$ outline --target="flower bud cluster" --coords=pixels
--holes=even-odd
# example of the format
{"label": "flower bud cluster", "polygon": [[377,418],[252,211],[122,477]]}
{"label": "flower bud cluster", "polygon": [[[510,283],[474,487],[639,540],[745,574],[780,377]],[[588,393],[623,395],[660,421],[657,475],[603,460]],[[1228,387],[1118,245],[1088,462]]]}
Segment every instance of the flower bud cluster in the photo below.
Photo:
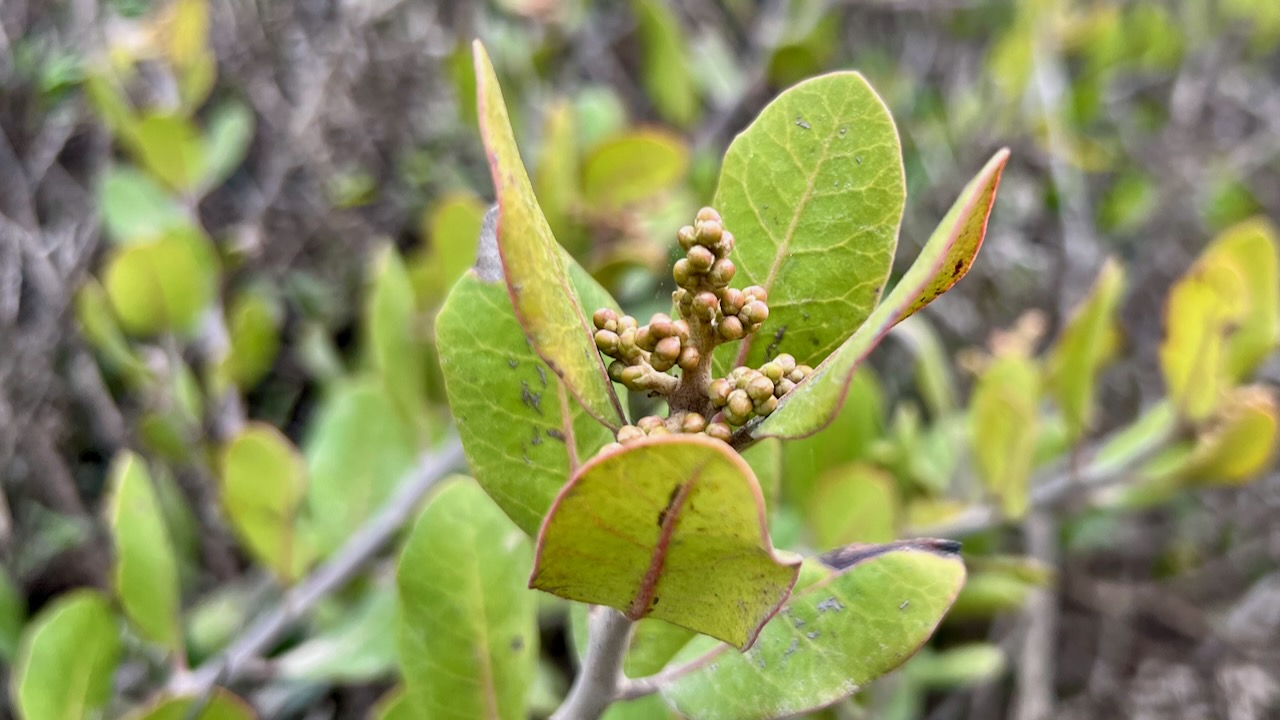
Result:
{"label": "flower bud cluster", "polygon": [[732,430],[726,422],[708,422],[704,416],[695,412],[678,411],[665,419],[655,415],[643,417],[633,425],[623,425],[616,435],[617,441],[602,448],[602,452],[617,448],[644,437],[677,434],[693,434],[704,433],[711,437],[727,442],[732,438]]}
{"label": "flower bud cluster", "polygon": [[731,371],[728,377],[715,380],[708,385],[707,394],[713,406],[721,411],[724,419],[731,425],[743,425],[753,417],[763,417],[769,415],[777,408],[779,400],[814,371],[808,365],[797,365],[794,357],[784,353],[763,365],[758,370],[745,367],[738,367]]}
{"label": "flower bud cluster", "polygon": [[647,325],[640,326],[634,317],[627,315],[620,316],[611,309],[603,308],[594,312],[593,321],[596,328],[595,343],[600,352],[615,359],[608,367],[609,377],[632,390],[656,390],[654,374],[664,374],[677,365],[686,370],[697,366],[701,359],[701,353],[690,341],[690,328],[685,320],[674,320],[662,313],[655,314]]}
{"label": "flower bud cluster", "polygon": [[682,317],[692,322],[700,322],[712,327],[720,342],[737,340],[757,330],[768,317],[767,294],[763,287],[753,286],[740,290],[727,287],[737,271],[729,257],[734,247],[734,237],[723,225],[722,217],[713,209],[708,207],[698,211],[694,224],[682,227],[676,235],[687,256],[674,263],[673,276],[679,288],[673,293],[673,299]]}

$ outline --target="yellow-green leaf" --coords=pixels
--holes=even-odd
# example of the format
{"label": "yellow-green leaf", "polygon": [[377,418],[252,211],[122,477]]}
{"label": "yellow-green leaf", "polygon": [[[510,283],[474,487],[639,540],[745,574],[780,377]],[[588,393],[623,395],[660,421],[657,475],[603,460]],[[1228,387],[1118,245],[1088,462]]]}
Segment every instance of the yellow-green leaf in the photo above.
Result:
{"label": "yellow-green leaf", "polygon": [[892,327],[930,303],[957,282],[967,273],[981,246],[1002,172],[1010,154],[1006,149],[995,154],[979,174],[970,182],[934,232],[915,262],[886,298],[854,333],[816,368],[814,373],[783,399],[778,409],[752,430],[753,437],[800,438],[824,428],[836,416],[847,392],[853,372]]}
{"label": "yellow-green leaf", "polygon": [[307,564],[308,554],[297,533],[296,519],[307,488],[306,466],[301,456],[289,440],[273,427],[264,423],[250,423],[226,446],[221,455],[221,501],[232,527],[251,555],[268,567],[286,584],[296,579]]}
{"label": "yellow-green leaf", "polygon": [[636,16],[639,36],[643,51],[643,69],[641,76],[647,93],[663,118],[679,127],[688,127],[696,118],[699,110],[697,93],[692,74],[693,67],[678,19],[667,4],[656,0],[633,0],[632,8]]}
{"label": "yellow-green leaf", "polygon": [[561,99],[548,108],[544,122],[534,182],[537,197],[554,235],[564,247],[575,253],[582,250],[581,241],[586,239],[573,221],[573,215],[580,200],[579,155],[580,139],[572,103]]}
{"label": "yellow-green leaf", "polygon": [[137,126],[136,144],[130,146],[136,158],[151,174],[167,183],[174,190],[184,193],[194,191],[206,174],[207,160],[204,140],[198,128],[186,117],[175,114],[150,114],[142,117]]}
{"label": "yellow-green leaf", "polygon": [[229,351],[223,361],[221,371],[226,379],[243,391],[252,390],[272,368],[278,352],[280,343],[279,334],[283,311],[275,297],[263,290],[250,288],[236,294],[229,303],[227,310],[228,331],[230,346]]}
{"label": "yellow-green leaf", "polygon": [[1070,436],[1078,437],[1091,427],[1094,405],[1094,388],[1098,373],[1113,356],[1119,342],[1117,323],[1115,317],[1124,288],[1125,280],[1123,267],[1113,257],[1104,265],[1089,295],[1078,308],[1049,355],[1047,374],[1048,386],[1064,416]]}
{"label": "yellow-green leaf", "polygon": [[468,192],[458,192],[439,198],[429,209],[425,217],[425,233],[429,242],[428,249],[412,261],[409,271],[421,309],[436,309],[457,281],[476,260],[477,243],[486,209],[479,198]]}
{"label": "yellow-green leaf", "polygon": [[676,135],[657,129],[631,130],[614,136],[594,147],[583,160],[582,189],[585,200],[597,209],[612,210],[651,198],[676,186],[683,178],[688,168],[689,154],[684,141]]}
{"label": "yellow-green leaf", "polygon": [[126,332],[136,335],[148,335],[164,331],[191,331],[214,298],[217,278],[217,259],[207,237],[198,231],[190,228],[171,232],[155,242],[118,247],[113,250],[105,271],[103,283],[112,307]]}
{"label": "yellow-green leaf", "polygon": [[216,687],[209,697],[199,696],[173,697],[162,700],[127,715],[128,720],[257,720],[257,715],[245,701],[225,690]]}
{"label": "yellow-green leaf", "polygon": [[108,600],[94,590],[79,590],[60,596],[40,612],[25,629],[11,677],[11,697],[20,720],[95,720],[101,716],[113,695],[113,679],[122,649],[119,624]]}
{"label": "yellow-green leaf", "polygon": [[393,246],[385,245],[374,254],[367,278],[368,297],[365,308],[366,345],[375,370],[386,386],[388,393],[405,419],[416,423],[424,418],[427,372],[425,337],[426,330],[418,315],[414,294],[409,275],[399,254]]}
{"label": "yellow-green leaf", "polygon": [[595,458],[580,469],[561,492],[542,526],[530,586],[570,599],[617,608],[633,620],[650,616],[715,637],[745,649],[751,645],[760,629],[785,601],[798,574],[799,558],[775,552],[768,535],[760,489],[749,466],[724,443],[699,435],[675,435],[645,438]]}
{"label": "yellow-green leaf", "polygon": [[1278,410],[1274,392],[1262,386],[1249,386],[1234,390],[1225,401],[1213,424],[1203,432],[1180,475],[1184,478],[1207,484],[1242,484],[1251,480],[1264,471],[1276,454]]}
{"label": "yellow-green leaf", "polygon": [[1040,380],[1037,368],[1031,360],[1015,355],[995,359],[978,380],[971,400],[970,415],[970,433],[976,466],[988,491],[999,500],[1004,514],[1011,518],[1020,517],[1027,509],[1030,480],[1038,431]]}
{"label": "yellow-green leaf", "polygon": [[1235,325],[1227,341],[1225,363],[1228,376],[1236,380],[1245,380],[1280,344],[1280,241],[1273,225],[1263,217],[1235,225],[1222,232],[1204,253],[1205,260],[1218,259],[1235,267],[1242,282],[1241,290],[1245,309],[1243,315]]}
{"label": "yellow-green leaf", "polygon": [[623,412],[598,354],[582,307],[572,287],[559,247],[533,193],[530,180],[521,160],[495,71],[482,45],[477,40],[474,49],[480,124],[499,207],[498,238],[504,275],[519,319],[535,350],[564,382],[567,389],[600,422],[616,427],[623,421]]}
{"label": "yellow-green leaf", "polygon": [[819,477],[807,507],[808,524],[817,547],[831,547],[856,543],[882,543],[892,541],[896,536],[898,494],[893,476],[870,464],[854,463],[829,469]]}
{"label": "yellow-green leaf", "polygon": [[1159,349],[1161,367],[1169,395],[1181,415],[1195,422],[1209,417],[1219,405],[1231,383],[1226,367],[1226,340],[1231,327],[1241,319],[1246,309],[1243,295],[1244,281],[1238,269],[1230,262],[1210,261],[1196,263],[1170,290],[1165,313],[1165,336]]}
{"label": "yellow-green leaf", "polygon": [[174,550],[150,476],[142,458],[126,451],[114,459],[109,474],[109,492],[107,504],[107,521],[112,533],[114,551],[113,584],[116,595],[125,614],[143,637],[162,646],[169,652],[181,652],[182,637],[179,619],[180,604],[177,566]]}

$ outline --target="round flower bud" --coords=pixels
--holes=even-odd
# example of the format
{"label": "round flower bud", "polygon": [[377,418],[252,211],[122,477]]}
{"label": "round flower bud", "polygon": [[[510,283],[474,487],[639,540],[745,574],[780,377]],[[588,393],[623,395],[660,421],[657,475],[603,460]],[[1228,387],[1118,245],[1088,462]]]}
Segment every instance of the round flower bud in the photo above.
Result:
{"label": "round flower bud", "polygon": [[673,304],[678,307],[681,314],[688,312],[691,306],[692,295],[684,288],[679,288],[672,293]]}
{"label": "round flower bud", "polygon": [[620,332],[629,328],[634,330],[639,325],[637,321],[633,316],[625,315],[618,319],[619,332]]}
{"label": "round flower bud", "polygon": [[637,329],[629,327],[620,332],[617,355],[624,358],[632,358],[637,354],[638,350],[636,343]]}
{"label": "round flower bud", "polygon": [[622,444],[617,442],[610,442],[601,447],[601,448],[596,455],[601,455],[622,449]]}
{"label": "round flower bud", "polygon": [[806,365],[799,365],[789,374],[788,378],[797,384],[804,380],[808,375],[812,373],[812,368]]}
{"label": "round flower bud", "polygon": [[682,347],[677,363],[683,370],[694,370],[698,365],[701,359],[700,353],[696,347],[690,345]]}
{"label": "round flower bud", "polygon": [[697,226],[697,240],[700,245],[711,247],[715,245],[721,240],[723,232],[723,226],[719,220],[708,220],[699,222]]}
{"label": "round flower bud", "polygon": [[722,287],[727,286],[732,279],[736,271],[736,268],[732,261],[727,258],[723,258],[715,261],[708,274],[708,278],[711,284],[716,287]]}
{"label": "round flower bud", "polygon": [[608,374],[611,380],[616,382],[620,382],[623,371],[628,367],[626,363],[615,359],[608,367]]}
{"label": "round flower bud", "polygon": [[638,385],[639,380],[645,375],[645,368],[638,366],[627,366],[621,374],[620,382],[625,386],[633,390],[641,389]]}
{"label": "round flower bud", "polygon": [[696,216],[696,221],[701,222],[712,221],[721,222],[721,215],[713,208],[709,207],[703,207],[698,212]]}
{"label": "round flower bud", "polygon": [[677,239],[682,248],[687,250],[695,246],[697,242],[697,235],[694,227],[687,225],[680,228],[677,234]]}
{"label": "round flower bud", "polygon": [[665,358],[655,355],[651,355],[649,362],[654,369],[659,372],[666,372],[675,366],[675,360]]}
{"label": "round flower bud", "polygon": [[649,434],[651,436],[663,436],[672,434],[671,430],[664,425],[662,425],[653,429]]}
{"label": "round flower bud", "polygon": [[722,311],[725,316],[737,315],[745,304],[746,299],[742,291],[734,288],[726,288],[721,295],[721,305]]}
{"label": "round flower bud", "polygon": [[787,353],[782,353],[774,358],[772,362],[778,365],[781,369],[784,376],[789,375],[796,367],[796,362],[795,357]]}
{"label": "round flower bud", "polygon": [[681,344],[678,337],[667,337],[658,341],[654,348],[652,357],[658,357],[673,363],[679,359],[681,352]]}
{"label": "round flower bud", "polygon": [[616,332],[618,319],[616,312],[608,308],[602,308],[595,311],[593,315],[593,323],[597,329],[608,330],[612,332]]}
{"label": "round flower bud", "polygon": [[690,337],[690,328],[688,322],[682,319],[681,320],[672,321],[673,335],[679,338],[682,344],[687,343]]}
{"label": "round flower bud", "polygon": [[703,431],[707,426],[705,419],[702,415],[698,413],[690,412],[683,417],[681,421],[681,431],[685,433],[698,433]]}
{"label": "round flower bud", "polygon": [[617,434],[617,439],[619,443],[625,443],[639,439],[646,434],[641,428],[634,425],[624,425],[619,430]]}
{"label": "round flower bud", "polygon": [[737,389],[730,393],[726,407],[726,413],[745,418],[751,413],[754,404],[745,390]]}
{"label": "round flower bud", "polygon": [[739,339],[744,336],[744,328],[742,323],[738,317],[730,316],[725,318],[718,324],[718,333],[723,339],[731,341]]}
{"label": "round flower bud", "polygon": [[721,378],[713,381],[708,385],[707,394],[712,403],[716,407],[722,407],[726,404],[733,388],[727,379]]}
{"label": "round flower bud", "polygon": [[601,329],[596,331],[594,337],[597,348],[606,355],[614,355],[617,351],[620,338],[617,334],[606,329]]}
{"label": "round flower bud", "polygon": [[673,278],[677,285],[688,288],[694,279],[693,268],[687,258],[681,258],[674,263],[673,270]]}
{"label": "round flower bud", "polygon": [[770,361],[761,366],[760,373],[775,383],[782,379],[784,374],[781,367],[778,363]]}
{"label": "round flower bud", "polygon": [[756,300],[763,302],[767,302],[767,291],[762,287],[757,285],[753,285],[743,289],[743,293],[750,298]]}
{"label": "round flower bud", "polygon": [[755,413],[760,416],[766,416],[772,413],[778,407],[778,399],[772,395],[762,401],[755,404],[754,409]]}
{"label": "round flower bud", "polygon": [[750,368],[743,366],[739,366],[732,369],[727,377],[728,380],[732,383],[737,383],[745,378],[746,374],[750,372]]}
{"label": "round flower bud", "polygon": [[717,257],[726,258],[730,256],[733,251],[735,243],[735,239],[732,233],[727,230],[722,232],[720,241],[712,248]]}
{"label": "round flower bud", "polygon": [[775,390],[774,382],[767,377],[761,374],[752,378],[747,386],[746,391],[751,398],[755,403],[759,403],[768,398],[772,398]]}
{"label": "round flower bud", "polygon": [[732,437],[732,429],[727,423],[721,422],[712,422],[707,425],[705,433],[709,436],[727,443],[731,441]]}
{"label": "round flower bud", "polygon": [[656,344],[656,339],[651,330],[650,326],[646,325],[639,328],[635,334],[635,343],[637,347],[647,351],[652,351]]}
{"label": "round flower bud", "polygon": [[739,317],[751,324],[758,325],[767,320],[769,313],[769,308],[765,303],[757,300],[749,302],[739,314]]}
{"label": "round flower bud", "polygon": [[636,425],[646,433],[651,433],[653,429],[664,424],[664,419],[656,415],[651,415],[640,418],[637,422]]}
{"label": "round flower bud", "polygon": [[704,291],[697,294],[693,300],[693,312],[698,317],[708,321],[714,319],[719,304],[719,300],[714,293],[708,291]]}
{"label": "round flower bud", "polygon": [[656,338],[660,340],[674,334],[673,322],[669,316],[663,313],[657,313],[652,318],[649,324],[651,334]]}
{"label": "round flower bud", "polygon": [[695,246],[688,251],[687,258],[692,269],[699,273],[704,273],[711,269],[716,260],[716,258],[712,251],[705,247],[701,246]]}
{"label": "round flower bud", "polygon": [[781,398],[795,388],[796,383],[788,379],[785,378],[778,381],[775,385],[775,396]]}

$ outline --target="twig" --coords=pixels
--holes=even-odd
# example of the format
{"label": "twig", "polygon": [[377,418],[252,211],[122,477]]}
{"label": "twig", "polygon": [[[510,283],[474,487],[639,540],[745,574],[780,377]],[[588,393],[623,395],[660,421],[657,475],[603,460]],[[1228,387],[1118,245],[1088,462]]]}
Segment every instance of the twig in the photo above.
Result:
{"label": "twig", "polygon": [[552,716],[551,720],[596,720],[618,697],[618,690],[622,683],[622,665],[630,640],[634,624],[618,611],[607,607],[595,607],[592,611],[588,649],[583,658],[581,670],[567,698]]}
{"label": "twig", "polygon": [[293,623],[304,617],[319,601],[345,585],[414,515],[421,501],[436,482],[462,464],[463,456],[460,442],[453,437],[440,449],[423,456],[418,465],[401,483],[396,492],[380,511],[355,532],[335,555],[286,593],[278,606],[250,626],[216,658],[189,673],[177,674],[170,683],[170,690],[176,694],[192,695],[206,693],[216,686],[231,682],[252,666]]}

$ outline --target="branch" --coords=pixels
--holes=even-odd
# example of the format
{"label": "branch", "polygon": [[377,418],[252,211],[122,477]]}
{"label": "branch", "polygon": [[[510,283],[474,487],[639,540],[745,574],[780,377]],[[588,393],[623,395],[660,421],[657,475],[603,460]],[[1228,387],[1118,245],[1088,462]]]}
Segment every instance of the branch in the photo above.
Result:
{"label": "branch", "polygon": [[577,678],[567,698],[552,716],[550,720],[597,720],[616,699],[623,680],[622,667],[634,624],[618,611],[607,607],[594,607],[590,618],[589,643]]}
{"label": "branch", "polygon": [[461,443],[455,437],[447,441],[442,448],[422,456],[416,468],[403,480],[390,500],[346,541],[335,555],[286,593],[277,607],[253,623],[216,658],[191,672],[175,675],[169,687],[173,693],[190,695],[210,692],[215,686],[231,682],[254,664],[292,624],[305,617],[314,606],[328,595],[346,585],[415,514],[421,501],[437,482],[463,463]]}

